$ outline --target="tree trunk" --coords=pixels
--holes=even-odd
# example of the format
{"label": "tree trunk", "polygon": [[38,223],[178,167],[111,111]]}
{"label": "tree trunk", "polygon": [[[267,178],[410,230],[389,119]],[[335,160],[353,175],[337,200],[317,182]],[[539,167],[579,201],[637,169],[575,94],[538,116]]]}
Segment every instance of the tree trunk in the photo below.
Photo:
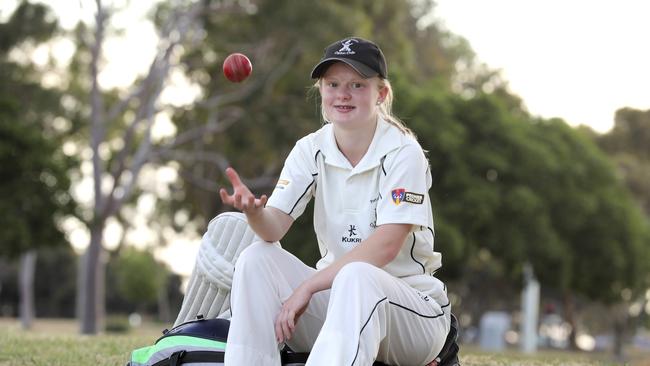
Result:
{"label": "tree trunk", "polygon": [[564,317],[566,322],[570,324],[571,329],[569,335],[569,348],[573,350],[578,350],[576,339],[577,334],[575,314],[575,307],[573,295],[569,290],[565,290],[564,295]]}
{"label": "tree trunk", "polygon": [[626,304],[621,303],[612,306],[610,311],[613,316],[613,331],[614,335],[613,346],[613,352],[614,356],[617,361],[622,362],[625,360],[625,353],[624,349],[625,339],[627,328],[628,314],[626,310],[627,308]]}
{"label": "tree trunk", "polygon": [[81,283],[81,293],[79,294],[81,330],[81,334],[97,334],[102,327],[104,316],[104,294],[103,290],[104,268],[104,263],[101,257],[102,253],[102,242],[103,224],[93,224],[90,233],[91,234],[90,243],[83,257]]}
{"label": "tree trunk", "polygon": [[167,289],[168,284],[166,279],[160,289],[158,293],[158,312],[159,320],[165,323],[172,323],[169,297]]}
{"label": "tree trunk", "polygon": [[35,313],[34,308],[34,279],[37,254],[36,250],[29,250],[21,256],[20,263],[19,288],[20,294],[20,306],[19,311],[22,329],[31,329]]}

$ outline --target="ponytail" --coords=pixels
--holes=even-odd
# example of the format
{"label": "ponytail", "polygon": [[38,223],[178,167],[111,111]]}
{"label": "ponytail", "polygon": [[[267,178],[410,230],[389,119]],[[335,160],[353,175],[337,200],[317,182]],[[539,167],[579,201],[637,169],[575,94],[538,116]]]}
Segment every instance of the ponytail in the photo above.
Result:
{"label": "ponytail", "polygon": [[409,135],[417,139],[417,137],[414,132],[403,123],[398,117],[393,114],[392,109],[392,105],[394,98],[393,90],[391,85],[388,79],[380,79],[380,86],[387,88],[388,91],[386,96],[383,100],[378,107],[379,107],[379,116],[389,123],[393,125],[405,135]]}

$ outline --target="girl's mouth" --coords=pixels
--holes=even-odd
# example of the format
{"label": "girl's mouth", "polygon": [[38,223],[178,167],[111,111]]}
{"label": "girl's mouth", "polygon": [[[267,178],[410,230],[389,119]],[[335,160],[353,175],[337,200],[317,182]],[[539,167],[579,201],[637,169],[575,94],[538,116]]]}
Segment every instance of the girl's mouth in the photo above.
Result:
{"label": "girl's mouth", "polygon": [[336,105],[335,108],[337,111],[342,112],[348,112],[354,109],[355,108],[354,106],[344,105]]}

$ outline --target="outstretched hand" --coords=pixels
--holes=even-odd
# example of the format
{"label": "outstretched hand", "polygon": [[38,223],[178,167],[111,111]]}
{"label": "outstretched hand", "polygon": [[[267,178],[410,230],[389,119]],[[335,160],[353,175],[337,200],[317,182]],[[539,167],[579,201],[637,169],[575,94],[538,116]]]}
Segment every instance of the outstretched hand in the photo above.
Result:
{"label": "outstretched hand", "polygon": [[229,195],[225,188],[221,188],[219,192],[223,203],[232,206],[248,215],[255,215],[260,214],[268,199],[266,195],[262,195],[260,198],[256,198],[245,184],[241,180],[238,174],[234,169],[230,167],[226,169],[226,174],[233,188],[233,194]]}

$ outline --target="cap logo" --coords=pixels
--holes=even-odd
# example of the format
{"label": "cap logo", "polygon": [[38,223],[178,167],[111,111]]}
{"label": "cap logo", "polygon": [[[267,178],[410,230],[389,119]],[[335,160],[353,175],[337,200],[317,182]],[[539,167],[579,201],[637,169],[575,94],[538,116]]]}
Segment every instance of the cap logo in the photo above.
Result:
{"label": "cap logo", "polygon": [[350,46],[351,46],[358,41],[351,39],[347,40],[341,42],[342,47],[337,51],[333,53],[340,55],[349,55],[356,54],[356,52],[351,49]]}

